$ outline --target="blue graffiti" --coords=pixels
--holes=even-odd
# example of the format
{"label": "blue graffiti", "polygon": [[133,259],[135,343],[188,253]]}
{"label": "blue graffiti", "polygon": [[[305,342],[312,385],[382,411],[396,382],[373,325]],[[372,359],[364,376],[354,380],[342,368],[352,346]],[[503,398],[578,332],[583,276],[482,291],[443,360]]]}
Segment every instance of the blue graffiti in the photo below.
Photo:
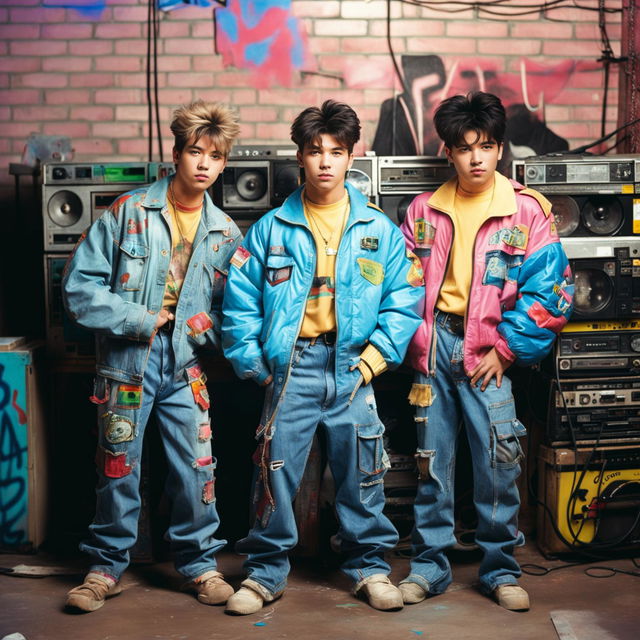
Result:
{"label": "blue graffiti", "polygon": [[246,45],[245,50],[245,56],[247,60],[257,65],[261,65],[266,61],[269,54],[269,49],[275,38],[275,34],[263,40]]}
{"label": "blue graffiti", "polygon": [[18,438],[15,426],[7,409],[9,405],[11,392],[10,386],[3,377],[5,367],[0,364],[0,546],[13,546],[25,542],[26,536],[24,525],[26,520],[27,502],[26,487],[27,459],[27,447],[22,445]]}
{"label": "blue graffiti", "polygon": [[80,13],[89,17],[96,17],[100,15],[105,8],[106,4],[106,0],[43,0],[43,5],[48,8],[57,8],[72,9],[76,10]]}
{"label": "blue graffiti", "polygon": [[256,27],[262,21],[264,14],[270,9],[275,8],[279,8],[289,11],[292,0],[239,0],[241,11],[245,24],[250,28]]}

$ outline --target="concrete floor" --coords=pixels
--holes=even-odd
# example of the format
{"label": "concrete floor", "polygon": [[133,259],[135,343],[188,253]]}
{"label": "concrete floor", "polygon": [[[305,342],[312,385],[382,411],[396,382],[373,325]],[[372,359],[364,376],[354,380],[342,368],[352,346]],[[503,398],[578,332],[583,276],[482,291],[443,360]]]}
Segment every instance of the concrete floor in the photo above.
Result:
{"label": "concrete floor", "polygon": [[[432,640],[635,640],[640,638],[640,577],[618,573],[607,579],[595,579],[584,574],[585,565],[565,568],[543,576],[524,575],[520,582],[531,595],[532,607],[526,614],[505,611],[477,591],[475,583],[479,559],[469,552],[452,557],[455,581],[445,594],[397,612],[379,612],[353,597],[343,576],[327,563],[296,559],[285,596],[256,615],[243,617],[225,616],[222,607],[209,607],[198,603],[192,596],[179,591],[180,581],[169,562],[134,566],[123,577],[124,593],[108,601],[102,609],[90,614],[69,614],[62,609],[66,591],[78,583],[79,557],[65,562],[42,555],[0,555],[0,566],[12,568],[18,565],[53,565],[64,568],[64,574],[33,579],[0,574],[0,638],[19,631],[27,640],[69,639],[78,640],[144,640],[159,639],[230,640],[290,638],[333,640],[387,640],[421,638]],[[242,580],[241,559],[230,551],[219,555],[220,568],[235,586]],[[517,553],[519,561],[549,567],[567,564],[543,558],[531,542]],[[408,560],[395,556],[389,558],[393,568],[392,579],[397,580],[405,576]],[[594,563],[640,573],[629,558],[601,561]],[[552,613],[559,626],[559,634],[550,617]]]}

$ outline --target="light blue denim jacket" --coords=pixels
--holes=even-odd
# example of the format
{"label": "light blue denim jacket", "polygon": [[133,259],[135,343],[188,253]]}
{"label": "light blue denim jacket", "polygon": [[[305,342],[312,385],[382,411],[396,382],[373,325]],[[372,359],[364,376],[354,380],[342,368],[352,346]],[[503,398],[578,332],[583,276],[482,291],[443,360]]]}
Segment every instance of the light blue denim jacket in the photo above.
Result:
{"label": "light blue denim jacket", "polygon": [[[288,376],[293,351],[302,323],[316,267],[316,245],[303,211],[302,187],[287,198],[283,205],[265,215],[251,227],[242,246],[232,260],[224,302],[223,343],[225,354],[240,377],[254,379],[260,384],[272,373],[277,392]],[[358,362],[363,349],[370,341],[378,350],[392,369],[401,363],[410,340],[421,321],[423,294],[422,282],[415,282],[415,263],[407,258],[402,234],[389,218],[369,203],[359,191],[347,184],[350,201],[350,212],[336,258],[335,304],[337,329],[336,358],[336,380],[340,392],[353,385],[358,373],[348,370]]]}
{"label": "light blue denim jacket", "polygon": [[[96,367],[98,375],[123,382],[139,384],[143,377],[152,339],[155,335],[156,314],[162,309],[166,280],[171,258],[171,236],[166,194],[172,176],[120,196],[80,239],[67,263],[62,283],[64,307],[75,322],[96,334]],[[214,205],[206,193],[201,219],[193,244],[193,250],[178,302],[172,339],[176,365],[175,378],[185,374],[185,369],[196,362],[198,349],[219,347],[222,301],[230,259],[242,237],[235,223]]]}

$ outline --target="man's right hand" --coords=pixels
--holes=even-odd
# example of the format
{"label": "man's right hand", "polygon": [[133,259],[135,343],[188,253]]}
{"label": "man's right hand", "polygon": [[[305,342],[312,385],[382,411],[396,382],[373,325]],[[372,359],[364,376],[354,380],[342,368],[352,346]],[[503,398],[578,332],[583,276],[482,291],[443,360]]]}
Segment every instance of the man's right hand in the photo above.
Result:
{"label": "man's right hand", "polygon": [[265,387],[269,385],[273,381],[273,377],[271,374],[259,385]]}
{"label": "man's right hand", "polygon": [[156,324],[156,329],[158,329],[164,325],[168,322],[172,321],[176,318],[173,313],[166,309],[161,309],[157,315]]}

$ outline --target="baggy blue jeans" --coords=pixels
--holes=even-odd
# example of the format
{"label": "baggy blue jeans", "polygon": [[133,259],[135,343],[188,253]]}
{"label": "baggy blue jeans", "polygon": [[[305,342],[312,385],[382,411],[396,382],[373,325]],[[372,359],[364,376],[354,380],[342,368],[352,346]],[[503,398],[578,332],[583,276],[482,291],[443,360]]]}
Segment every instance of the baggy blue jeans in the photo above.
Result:
{"label": "baggy blue jeans", "polygon": [[417,459],[419,471],[418,489],[414,510],[415,524],[412,536],[413,556],[410,575],[402,582],[415,582],[432,594],[442,593],[452,581],[451,568],[444,551],[454,544],[454,484],[456,451],[462,418],[466,427],[473,469],[474,500],[478,521],[475,540],[484,555],[479,569],[480,589],[487,594],[502,584],[515,584],[521,574],[519,566],[513,555],[514,547],[524,545],[524,536],[516,527],[520,501],[516,480],[519,475],[522,452],[518,438],[527,432],[516,417],[510,379],[503,377],[500,389],[496,386],[494,377],[484,392],[471,385],[463,366],[463,338],[452,331],[448,314],[437,311],[435,325],[437,334],[436,375],[430,377],[416,371],[414,380],[416,384],[430,386],[430,399],[416,407],[416,422],[418,441]]}
{"label": "baggy blue jeans", "polygon": [[227,542],[214,537],[219,521],[215,503],[214,482],[215,461],[211,454],[209,406],[204,377],[198,365],[189,369],[190,382],[185,378],[175,379],[173,352],[170,333],[158,332],[153,340],[143,383],[140,387],[98,377],[92,401],[98,404],[99,441],[96,458],[98,475],[96,515],[89,529],[89,539],[80,545],[81,550],[89,554],[91,561],[91,570],[119,579],[129,563],[129,549],[135,544],[141,501],[139,492],[141,455],[144,433],[151,411],[155,412],[156,421],[167,458],[168,474],[165,490],[172,502],[170,524],[166,536],[170,543],[176,569],[181,575],[191,580],[216,567],[215,553]]}
{"label": "baggy blue jeans", "polygon": [[[384,428],[378,417],[374,395],[370,385],[360,387],[350,403],[349,392],[336,394],[334,346],[325,342],[322,337],[315,339],[299,339],[296,344],[290,376],[271,429],[263,435],[262,448],[268,441],[270,453],[263,462],[264,470],[269,473],[270,489],[275,506],[266,520],[258,517],[248,536],[237,543],[236,549],[239,553],[249,555],[244,565],[250,579],[260,584],[273,597],[285,590],[290,567],[288,553],[297,543],[297,531],[292,502],[301,481],[316,429],[321,426],[325,432],[328,461],[335,481],[336,499],[335,506],[340,524],[338,535],[346,559],[341,568],[357,589],[362,581],[374,574],[389,574],[390,568],[384,557],[384,551],[394,548],[398,538],[396,530],[383,512],[384,502],[383,477],[389,465],[382,439]],[[261,502],[264,489],[258,481],[254,501]],[[263,420],[272,412],[271,403],[277,399],[265,401]],[[352,377],[354,389],[360,373],[345,371],[344,375]]]}

